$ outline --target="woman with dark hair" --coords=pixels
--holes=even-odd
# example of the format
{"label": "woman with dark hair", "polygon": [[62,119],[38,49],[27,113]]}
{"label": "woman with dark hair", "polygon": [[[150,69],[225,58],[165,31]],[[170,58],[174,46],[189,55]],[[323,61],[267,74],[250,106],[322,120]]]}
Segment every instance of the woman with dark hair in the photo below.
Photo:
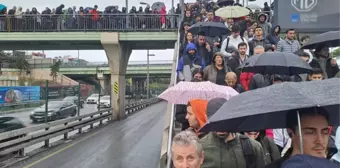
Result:
{"label": "woman with dark hair", "polygon": [[194,40],[193,35],[191,32],[186,32],[188,33],[185,33],[183,41],[181,44],[179,51],[180,56],[181,55],[183,54],[188,43],[193,43]]}
{"label": "woman with dark hair", "polygon": [[193,78],[192,82],[198,82],[203,81],[203,73],[202,69],[195,69],[193,72]]}

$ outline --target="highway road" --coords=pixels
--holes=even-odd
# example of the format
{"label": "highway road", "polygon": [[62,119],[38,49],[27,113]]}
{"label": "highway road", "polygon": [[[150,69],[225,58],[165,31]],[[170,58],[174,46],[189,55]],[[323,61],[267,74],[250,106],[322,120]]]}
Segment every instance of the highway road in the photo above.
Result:
{"label": "highway road", "polygon": [[[32,110],[32,108],[30,108],[30,109],[26,111],[20,110],[22,112],[6,114],[3,116],[12,116],[17,118],[23,122],[28,127],[38,123],[32,123],[31,118],[30,120],[29,116]],[[96,112],[97,110],[96,105],[94,104],[84,104],[84,108],[81,108],[80,111],[80,115],[84,115],[90,113]],[[129,100],[131,101],[125,100],[125,104],[133,103],[136,101],[133,99]]]}
{"label": "highway road", "polygon": [[54,148],[36,155],[32,156],[26,160],[13,165],[10,167],[17,168],[96,168],[155,168],[158,164],[161,145],[163,124],[163,117],[166,110],[167,102],[161,102],[141,110],[122,121],[118,121],[112,122],[107,125],[91,131],[67,143],[64,143]]}

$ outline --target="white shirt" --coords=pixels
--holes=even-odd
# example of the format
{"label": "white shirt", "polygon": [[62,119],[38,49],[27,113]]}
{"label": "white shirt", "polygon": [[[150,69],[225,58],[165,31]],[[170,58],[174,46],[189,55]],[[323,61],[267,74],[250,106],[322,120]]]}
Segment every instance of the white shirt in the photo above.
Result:
{"label": "white shirt", "polygon": [[247,49],[246,54],[249,55],[249,46],[247,41],[244,37],[242,41],[242,39],[240,35],[236,38],[235,38],[231,35],[232,36],[228,36],[223,42],[221,48],[221,52],[226,56],[231,56],[231,53],[226,52],[227,46],[228,38],[230,39],[229,42],[228,47],[233,46],[237,49],[238,49],[238,44],[242,42],[245,42],[247,45]]}
{"label": "white shirt", "polygon": [[287,143],[288,142],[290,138],[286,129],[273,129],[273,136],[275,144],[279,145],[279,147],[280,145],[283,149]]}

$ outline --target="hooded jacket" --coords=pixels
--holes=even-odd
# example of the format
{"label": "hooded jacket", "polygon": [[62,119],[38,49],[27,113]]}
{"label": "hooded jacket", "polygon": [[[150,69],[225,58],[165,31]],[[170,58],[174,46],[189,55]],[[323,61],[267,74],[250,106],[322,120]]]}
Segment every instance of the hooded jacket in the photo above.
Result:
{"label": "hooded jacket", "polygon": [[[192,108],[193,112],[194,113],[199,124],[199,129],[203,127],[207,122],[207,108],[208,102],[207,100],[195,99],[194,100],[190,100],[189,103]],[[198,130],[194,129],[195,132],[198,133]]]}
{"label": "hooded jacket", "polygon": [[[263,31],[263,37],[266,37],[270,34],[272,25],[268,22],[267,23],[268,17],[265,13],[261,13],[259,14],[257,19],[258,19],[259,26],[262,27]],[[260,21],[260,17],[263,16],[265,17],[265,21],[263,22]]]}
{"label": "hooded jacket", "polygon": [[[277,45],[277,44],[280,40],[279,34],[281,30],[281,27],[278,25],[274,27],[273,26],[271,32],[267,37],[267,39],[271,44],[276,45]],[[275,29],[278,28],[279,28],[279,30],[277,34],[275,33]]]}
{"label": "hooded jacket", "polygon": [[[192,72],[196,69],[204,69],[205,67],[205,62],[198,54],[197,50],[196,45],[192,43],[188,43],[187,47],[186,45],[185,53],[180,59],[178,64],[177,71],[178,76],[181,81],[191,81],[193,77],[193,76]],[[189,54],[190,49],[191,50],[195,50],[195,54],[193,55]]]}

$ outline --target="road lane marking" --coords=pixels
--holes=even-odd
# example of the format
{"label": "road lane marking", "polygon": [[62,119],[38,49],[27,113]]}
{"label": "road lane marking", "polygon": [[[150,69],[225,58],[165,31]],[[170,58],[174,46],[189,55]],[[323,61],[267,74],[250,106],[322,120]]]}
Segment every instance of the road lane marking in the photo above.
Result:
{"label": "road lane marking", "polygon": [[32,168],[30,167],[34,166],[39,163],[50,158],[55,155],[72,147],[78,144],[79,143],[84,141],[96,135],[97,134],[102,132],[108,128],[104,128],[103,130],[96,132],[76,142],[74,142],[74,143],[64,147],[64,148],[58,150],[38,160],[33,162],[30,164],[22,168]]}

